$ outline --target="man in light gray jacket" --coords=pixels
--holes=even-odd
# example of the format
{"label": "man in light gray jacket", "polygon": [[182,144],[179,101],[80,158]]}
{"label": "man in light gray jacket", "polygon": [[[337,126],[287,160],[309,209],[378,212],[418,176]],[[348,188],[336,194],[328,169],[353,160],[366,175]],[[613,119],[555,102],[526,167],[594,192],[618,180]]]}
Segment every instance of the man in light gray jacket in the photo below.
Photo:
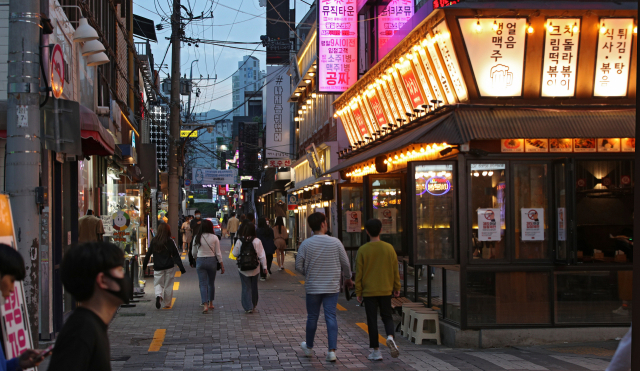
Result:
{"label": "man in light gray jacket", "polygon": [[305,275],[306,304],[308,315],[306,327],[306,341],[301,344],[304,354],[309,357],[313,355],[313,344],[321,305],[323,309],[328,333],[328,351],[326,360],[332,362],[336,361],[336,357],[338,326],[336,316],[336,309],[340,288],[340,281],[341,275],[345,278],[347,285],[352,286],[350,264],[345,250],[340,240],[325,234],[328,229],[325,215],[317,212],[308,216],[307,221],[315,235],[303,241],[298,251],[295,266],[297,270]]}

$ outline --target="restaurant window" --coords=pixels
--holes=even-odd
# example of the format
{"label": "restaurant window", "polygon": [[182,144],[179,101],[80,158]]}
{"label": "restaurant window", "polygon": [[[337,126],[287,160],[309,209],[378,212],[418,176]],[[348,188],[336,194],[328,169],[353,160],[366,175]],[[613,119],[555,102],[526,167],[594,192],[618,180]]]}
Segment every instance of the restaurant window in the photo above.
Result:
{"label": "restaurant window", "polygon": [[363,238],[363,206],[364,202],[363,195],[363,188],[360,183],[355,185],[340,185],[339,191],[340,193],[340,207],[341,213],[340,217],[341,221],[340,230],[340,239],[347,250],[353,249],[357,249],[364,243]]}
{"label": "restaurant window", "polygon": [[556,323],[631,323],[632,282],[632,271],[605,271],[556,272],[555,276],[556,282]]}
{"label": "restaurant window", "polygon": [[484,260],[505,259],[506,203],[506,167],[504,163],[471,163],[470,168],[470,189],[472,230],[471,259],[476,260]]}
{"label": "restaurant window", "polygon": [[400,256],[406,255],[407,247],[403,242],[403,232],[404,228],[402,203],[403,197],[402,193],[404,189],[404,179],[403,175],[390,174],[385,176],[383,175],[367,176],[371,194],[371,202],[367,207],[369,208],[365,219],[370,218],[375,218],[382,221],[382,229],[380,235],[381,240],[391,244]]}
{"label": "restaurant window", "polygon": [[469,326],[475,326],[491,324],[499,325],[516,324],[549,324],[551,320],[549,286],[549,272],[501,272],[467,271],[467,321]]}
{"label": "restaurant window", "polygon": [[515,259],[547,259],[549,247],[548,221],[549,219],[547,190],[548,192],[547,174],[548,168],[547,164],[525,163],[519,163],[512,166],[515,209]]}
{"label": "restaurant window", "polygon": [[417,236],[416,247],[416,261],[421,262],[427,260],[449,260],[454,259],[454,205],[455,195],[454,188],[455,180],[453,176],[453,164],[431,165],[415,165],[414,171],[415,177],[415,200],[414,205]]}
{"label": "restaurant window", "polygon": [[584,263],[625,263],[632,262],[633,256],[633,210],[634,201],[633,186],[635,178],[633,173],[634,161],[630,160],[619,160],[617,161],[576,161],[576,217],[577,261]]}

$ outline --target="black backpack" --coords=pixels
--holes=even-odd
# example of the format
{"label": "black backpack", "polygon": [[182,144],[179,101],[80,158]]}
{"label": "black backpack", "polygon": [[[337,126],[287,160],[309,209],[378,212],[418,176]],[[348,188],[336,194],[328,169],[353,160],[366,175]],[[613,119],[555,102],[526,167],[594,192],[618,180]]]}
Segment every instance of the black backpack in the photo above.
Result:
{"label": "black backpack", "polygon": [[240,250],[240,254],[237,259],[238,267],[240,271],[248,271],[256,269],[260,264],[257,254],[254,247],[252,243],[253,238],[241,238],[242,244]]}

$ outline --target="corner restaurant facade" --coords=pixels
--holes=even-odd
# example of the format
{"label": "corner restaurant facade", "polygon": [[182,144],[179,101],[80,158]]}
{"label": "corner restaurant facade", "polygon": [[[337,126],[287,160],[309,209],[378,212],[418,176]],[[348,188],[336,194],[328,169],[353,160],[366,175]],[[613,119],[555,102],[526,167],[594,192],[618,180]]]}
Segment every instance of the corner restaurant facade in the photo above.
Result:
{"label": "corner restaurant facade", "polygon": [[[633,204],[636,98],[637,3],[519,2],[520,9],[498,8],[502,3],[460,3],[433,11],[396,47],[335,101],[334,106],[352,145],[338,154],[343,161],[326,172],[339,172],[343,181],[338,188],[338,236],[348,249],[357,249],[366,238],[361,227],[352,223],[375,217],[383,221],[382,239],[394,245],[402,265],[405,295],[439,309],[447,344],[463,346],[492,346],[479,335],[465,336],[461,330],[568,327],[604,327],[598,337],[621,333],[631,320]],[[582,329],[560,331],[565,337],[580,336]]]}

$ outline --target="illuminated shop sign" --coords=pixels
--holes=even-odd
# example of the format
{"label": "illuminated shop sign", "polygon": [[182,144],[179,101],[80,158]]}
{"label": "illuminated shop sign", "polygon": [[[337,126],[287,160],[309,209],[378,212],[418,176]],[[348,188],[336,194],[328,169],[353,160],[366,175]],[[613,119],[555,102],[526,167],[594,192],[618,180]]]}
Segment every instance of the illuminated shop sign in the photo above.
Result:
{"label": "illuminated shop sign", "polygon": [[425,192],[426,192],[434,196],[441,196],[448,193],[451,189],[451,185],[450,181],[445,178],[436,177],[432,177],[426,181],[426,185]]}
{"label": "illuminated shop sign", "polygon": [[458,61],[451,39],[451,35],[447,23],[443,21],[438,24],[433,30],[436,35],[435,38],[444,62],[444,65],[452,82],[453,88],[457,96],[460,101],[468,101],[468,94],[465,82],[464,82]]}
{"label": "illuminated shop sign", "polygon": [[579,44],[580,18],[549,18],[545,28],[545,37],[541,94],[544,97],[572,97],[575,93],[575,87]]}
{"label": "illuminated shop sign", "polygon": [[318,14],[319,64],[319,92],[344,92],[357,81],[357,31],[358,25],[357,21],[356,0],[319,0]]}
{"label": "illuminated shop sign", "polygon": [[378,45],[379,51],[386,44],[388,40],[394,36],[404,25],[411,17],[414,13],[414,0],[391,0],[379,15],[377,19],[378,41]]}
{"label": "illuminated shop sign", "polygon": [[594,84],[594,96],[603,97],[626,96],[627,92],[630,68],[629,67],[632,49],[634,20],[633,18],[601,18],[598,39],[596,64]]}

